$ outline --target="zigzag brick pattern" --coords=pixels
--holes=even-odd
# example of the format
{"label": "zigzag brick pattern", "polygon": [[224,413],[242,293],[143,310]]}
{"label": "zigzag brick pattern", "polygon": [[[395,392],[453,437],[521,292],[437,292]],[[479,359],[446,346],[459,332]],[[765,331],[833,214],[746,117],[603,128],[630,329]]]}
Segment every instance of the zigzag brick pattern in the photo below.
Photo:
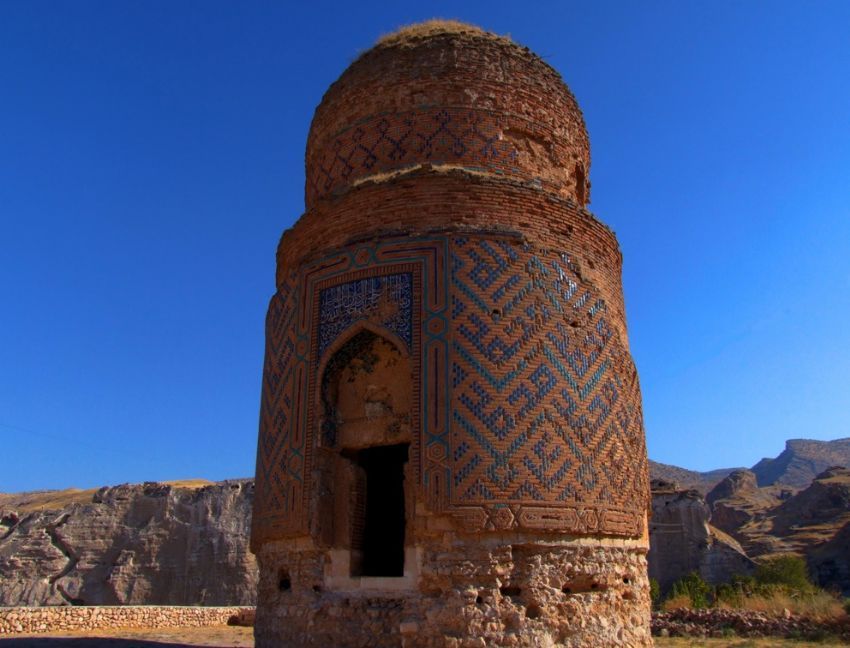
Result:
{"label": "zigzag brick pattern", "polygon": [[[367,323],[396,336],[422,364],[415,378],[423,417],[415,438],[416,476],[423,497],[435,511],[451,512],[471,530],[522,528],[633,536],[641,532],[646,483],[642,465],[625,471],[621,467],[645,457],[637,374],[615,328],[609,324],[607,302],[584,279],[570,254],[532,248],[515,240],[472,236],[414,241],[404,240],[344,249],[308,266],[301,275],[286,278],[269,307],[257,475],[259,492],[254,525],[257,538],[270,533],[297,535],[305,530],[310,455],[319,433],[307,402],[315,402],[321,363],[335,343]],[[413,272],[396,272],[404,260],[428,284],[422,294],[414,290]]]}
{"label": "zigzag brick pattern", "polygon": [[264,512],[253,518],[253,532],[261,536],[272,530],[295,532],[303,526],[304,465],[306,448],[299,417],[303,410],[304,386],[306,374],[305,341],[298,336],[297,313],[299,294],[296,275],[292,274],[281,284],[270,302],[266,322],[266,344],[261,401],[260,425],[257,458],[255,509]]}
{"label": "zigzag brick pattern", "polygon": [[581,279],[576,263],[569,255],[496,239],[457,238],[453,241],[451,259],[452,348],[452,504],[471,518],[471,525],[487,528],[549,527],[576,532],[596,532],[631,535],[640,531],[646,487],[642,466],[626,471],[620,467],[645,455],[636,371],[608,320],[606,302]]}

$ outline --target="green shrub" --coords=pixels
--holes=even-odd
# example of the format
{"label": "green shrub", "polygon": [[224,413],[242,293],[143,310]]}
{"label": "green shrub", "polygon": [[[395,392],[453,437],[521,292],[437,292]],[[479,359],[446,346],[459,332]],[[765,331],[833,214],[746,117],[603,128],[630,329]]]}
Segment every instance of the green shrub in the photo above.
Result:
{"label": "green shrub", "polygon": [[685,596],[689,598],[694,608],[703,608],[708,606],[712,592],[712,587],[702,579],[698,572],[694,571],[673,584],[669,598],[672,599]]}
{"label": "green shrub", "polygon": [[844,607],[845,611],[849,616],[850,614],[850,598],[846,598],[844,602]]}
{"label": "green shrub", "polygon": [[786,555],[767,559],[759,564],[754,575],[755,582],[762,586],[776,586],[798,592],[812,592],[816,589],[809,577],[807,566],[804,560],[800,556]]}
{"label": "green shrub", "polygon": [[743,599],[747,596],[747,592],[740,586],[732,582],[719,584],[715,589],[715,604],[721,606],[725,606],[733,608],[737,608],[741,607]]}
{"label": "green shrub", "polygon": [[660,586],[657,580],[653,578],[649,578],[650,590],[650,596],[653,607],[657,607],[660,602],[661,596]]}

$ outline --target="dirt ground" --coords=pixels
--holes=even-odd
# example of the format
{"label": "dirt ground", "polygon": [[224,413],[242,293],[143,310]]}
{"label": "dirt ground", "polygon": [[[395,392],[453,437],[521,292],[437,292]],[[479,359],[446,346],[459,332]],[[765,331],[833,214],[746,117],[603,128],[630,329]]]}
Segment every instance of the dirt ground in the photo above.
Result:
{"label": "dirt ground", "polygon": [[[0,648],[208,648],[254,648],[253,628],[221,626],[220,627],[159,629],[134,629],[57,634],[17,635],[13,638],[0,638]],[[808,642],[774,639],[704,639],[656,638],[656,648],[839,648],[848,644],[825,642]]]}
{"label": "dirt ground", "polygon": [[742,638],[732,639],[707,639],[665,638],[655,637],[656,648],[794,648],[846,648],[847,643],[825,641],[811,642],[774,638],[756,639],[746,639]]}
{"label": "dirt ground", "polygon": [[195,647],[218,648],[254,648],[253,627],[216,626],[199,628],[123,629],[116,629],[93,631],[68,632],[60,634],[41,634],[19,635],[7,638],[0,637],[0,648],[182,648]]}

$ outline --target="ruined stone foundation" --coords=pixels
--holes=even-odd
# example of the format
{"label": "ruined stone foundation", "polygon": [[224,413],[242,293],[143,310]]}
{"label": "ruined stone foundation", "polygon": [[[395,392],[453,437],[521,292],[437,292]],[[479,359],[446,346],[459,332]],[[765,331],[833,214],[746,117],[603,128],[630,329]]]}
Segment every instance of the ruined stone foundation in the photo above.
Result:
{"label": "ruined stone foundation", "polygon": [[328,90],[313,118],[306,154],[306,212],[280,239],[276,290],[269,304],[252,541],[261,571],[255,632],[258,646],[651,646],[646,554],[649,487],[639,384],[628,346],[621,281],[622,258],[614,234],[585,208],[589,199],[589,143],[579,106],[557,73],[534,54],[508,40],[458,23],[428,23],[388,36],[354,62]]}
{"label": "ruined stone foundation", "polygon": [[[296,550],[286,541],[263,546],[259,557],[262,573],[259,596],[264,603],[258,610],[255,629],[257,644],[269,646],[390,646],[651,646],[648,628],[649,599],[644,546],[640,543],[618,540],[605,544],[574,539],[544,544],[532,538],[460,536],[445,539],[420,555],[418,591],[373,592],[325,591],[326,554],[319,550]],[[291,589],[281,589],[277,577],[282,571],[291,577]]]}

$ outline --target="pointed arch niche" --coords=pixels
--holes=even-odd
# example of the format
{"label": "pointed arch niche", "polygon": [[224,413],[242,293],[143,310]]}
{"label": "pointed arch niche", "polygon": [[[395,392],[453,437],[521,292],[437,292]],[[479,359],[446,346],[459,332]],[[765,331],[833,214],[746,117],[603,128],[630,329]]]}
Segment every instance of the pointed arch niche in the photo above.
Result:
{"label": "pointed arch niche", "polygon": [[413,441],[414,367],[406,346],[392,334],[368,323],[362,323],[330,347],[320,368],[318,454],[321,481],[317,539],[332,549],[332,575],[326,584],[341,589],[368,587],[372,579],[407,581],[412,567],[406,546],[413,504],[413,480],[410,471],[409,452]]}

